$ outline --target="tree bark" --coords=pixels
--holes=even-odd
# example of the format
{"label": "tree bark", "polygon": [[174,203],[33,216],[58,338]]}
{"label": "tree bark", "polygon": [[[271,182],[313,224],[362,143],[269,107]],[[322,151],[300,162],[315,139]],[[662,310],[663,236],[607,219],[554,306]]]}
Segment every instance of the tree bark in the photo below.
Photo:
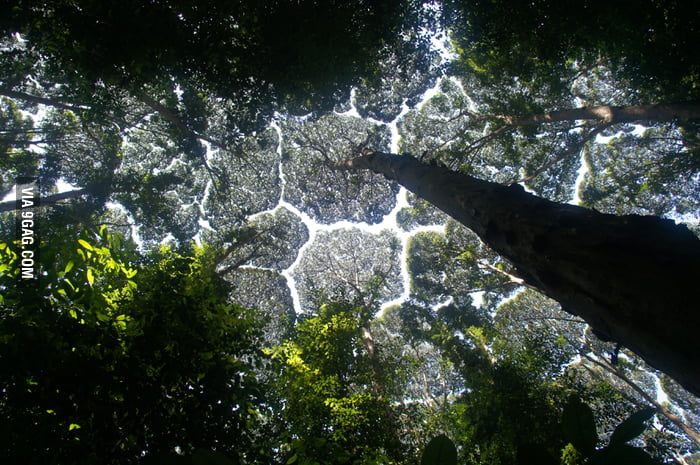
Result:
{"label": "tree bark", "polygon": [[50,98],[41,97],[1,87],[0,88],[0,96],[8,97],[17,100],[22,100],[36,104],[40,104],[72,111],[77,113],[88,109],[88,107],[79,105],[63,103]]}
{"label": "tree bark", "polygon": [[[53,206],[62,200],[73,199],[92,193],[94,189],[86,188],[82,188],[80,189],[72,190],[39,198],[39,206]],[[6,212],[13,211],[18,209],[17,202],[13,200],[12,201],[0,202],[0,212]]]}
{"label": "tree bark", "polygon": [[565,121],[588,120],[598,120],[608,123],[616,123],[642,121],[668,121],[676,119],[700,119],[700,102],[696,101],[676,103],[626,106],[608,106],[586,107],[557,111],[544,114],[534,114],[516,118],[505,118],[508,126],[524,126]]}
{"label": "tree bark", "polygon": [[685,226],[657,217],[631,215],[619,216],[603,214],[577,206],[552,202],[526,193],[518,184],[507,187],[478,179],[437,166],[427,165],[412,157],[364,150],[363,156],[334,164],[337,169],[369,169],[397,182],[442,210],[478,234],[487,245],[512,262],[525,282],[560,302],[565,310],[584,319],[604,339],[617,341],[638,354],[651,365],[667,373],[695,395],[700,395],[700,348],[698,334],[700,327],[700,241]]}

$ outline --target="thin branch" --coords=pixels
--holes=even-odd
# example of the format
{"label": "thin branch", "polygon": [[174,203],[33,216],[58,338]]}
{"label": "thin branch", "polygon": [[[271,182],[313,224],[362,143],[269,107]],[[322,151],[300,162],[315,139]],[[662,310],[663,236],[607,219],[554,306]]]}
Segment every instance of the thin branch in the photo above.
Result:
{"label": "thin branch", "polygon": [[517,127],[515,125],[507,124],[488,134],[478,139],[470,144],[466,151],[467,154],[471,154],[477,152],[485,145],[497,137],[510,131],[515,129]]}
{"label": "thin branch", "polygon": [[581,141],[573,147],[565,151],[559,155],[553,158],[531,174],[525,177],[518,179],[509,181],[503,184],[509,185],[526,182],[531,180],[543,173],[557,163],[567,158],[572,155],[579,153],[583,148],[585,144],[595,137],[602,131],[612,125],[614,123],[605,123],[594,127],[587,135],[583,137]]}
{"label": "thin branch", "polygon": [[587,353],[580,352],[582,357],[616,376],[620,379],[636,392],[647,402],[654,406],[658,412],[680,428],[685,434],[700,447],[700,433],[699,433],[684,423],[682,419],[667,409],[648,394],[632,380],[614,366],[609,363],[586,344],[585,346],[590,350],[600,359],[598,360],[592,357]]}
{"label": "thin branch", "polygon": [[530,321],[542,321],[546,320],[557,321],[570,322],[580,324],[588,324],[584,320],[577,318],[571,318],[559,317],[550,316],[546,317],[536,317],[522,318],[518,318],[517,321],[523,321],[521,322]]}
{"label": "thin branch", "polygon": [[98,225],[100,226],[105,225],[103,226],[122,227],[133,227],[137,226],[137,223],[128,223],[108,222],[99,222]]}
{"label": "thin branch", "polygon": [[476,263],[481,266],[484,267],[508,277],[511,283],[514,283],[519,285],[528,286],[526,282],[521,278],[513,274],[507,272],[482,260],[476,260]]}
{"label": "thin branch", "polygon": [[462,290],[458,289],[459,292],[470,294],[469,293],[487,292],[498,289],[501,289],[509,285],[516,284],[513,281],[509,280],[495,285],[487,286],[481,288],[477,288]]}
{"label": "thin branch", "polygon": [[1,87],[0,88],[0,96],[3,96],[17,100],[21,100],[32,103],[39,104],[71,111],[77,113],[89,109],[88,106],[73,104],[69,104],[57,101],[53,99],[44,97],[37,96]]}

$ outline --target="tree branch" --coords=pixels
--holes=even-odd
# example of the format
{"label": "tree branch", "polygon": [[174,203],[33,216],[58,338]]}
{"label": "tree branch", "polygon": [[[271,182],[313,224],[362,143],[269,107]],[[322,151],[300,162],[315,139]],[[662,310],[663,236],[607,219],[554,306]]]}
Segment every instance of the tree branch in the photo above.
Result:
{"label": "tree branch", "polygon": [[14,99],[29,102],[36,104],[40,104],[56,108],[72,111],[77,113],[89,109],[90,107],[84,105],[70,104],[65,103],[49,98],[37,96],[1,87],[0,88],[0,96],[3,96]]}
{"label": "tree branch", "polygon": [[506,182],[505,185],[510,185],[529,181],[533,179],[546,171],[555,164],[574,154],[580,153],[586,143],[595,137],[606,128],[610,127],[614,123],[604,123],[597,126],[588,133],[578,144],[555,157],[536,170],[531,174],[522,178]]}
{"label": "tree branch", "polygon": [[[55,206],[59,201],[76,198],[89,193],[93,190],[89,188],[83,188],[81,189],[73,190],[55,194],[45,197],[41,197],[39,200],[39,206]],[[17,202],[13,200],[14,201],[0,202],[0,212],[6,212],[13,211],[18,209]]]}
{"label": "tree branch", "polygon": [[605,106],[585,107],[551,112],[543,114],[532,114],[517,118],[506,118],[507,125],[516,126],[524,126],[565,121],[588,120],[597,120],[609,123],[616,123],[642,121],[668,121],[678,119],[695,119],[700,118],[700,101],[690,101],[677,103],[624,106]]}
{"label": "tree branch", "polygon": [[592,351],[599,358],[596,359],[590,356],[590,354],[580,351],[581,356],[587,360],[612,374],[621,380],[641,396],[647,402],[655,407],[657,411],[677,426],[695,443],[700,447],[700,433],[685,424],[681,418],[671,412],[648,394],[632,380],[614,366],[609,363],[589,346],[587,345],[583,347]]}

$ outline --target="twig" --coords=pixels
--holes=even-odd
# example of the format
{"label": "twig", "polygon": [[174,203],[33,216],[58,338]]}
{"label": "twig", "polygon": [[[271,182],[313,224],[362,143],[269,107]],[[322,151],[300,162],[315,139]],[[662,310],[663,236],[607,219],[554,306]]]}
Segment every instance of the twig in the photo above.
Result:
{"label": "twig", "polygon": [[580,351],[582,357],[616,376],[628,385],[646,401],[655,407],[657,411],[677,426],[692,440],[700,447],[700,434],[685,424],[681,418],[671,412],[648,394],[632,380],[615,367],[606,361],[587,344],[583,346],[591,351],[601,360],[596,360],[587,353]]}
{"label": "twig", "polygon": [[596,136],[602,131],[612,125],[614,123],[604,123],[597,126],[586,135],[578,144],[555,157],[533,172],[532,174],[519,179],[509,181],[503,184],[508,185],[530,181],[544,172],[557,163],[572,155],[580,152],[585,144]]}

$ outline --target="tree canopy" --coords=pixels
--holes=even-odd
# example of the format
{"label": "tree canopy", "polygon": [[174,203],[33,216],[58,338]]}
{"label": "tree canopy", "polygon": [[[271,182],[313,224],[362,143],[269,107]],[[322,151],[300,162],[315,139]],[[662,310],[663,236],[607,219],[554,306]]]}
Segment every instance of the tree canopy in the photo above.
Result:
{"label": "tree canopy", "polygon": [[[412,1],[49,1],[5,1],[0,18],[0,409],[0,459],[21,463],[422,464],[691,463],[700,453],[695,317],[700,197],[698,10],[688,2]],[[38,190],[38,205],[18,204],[20,181]],[[23,279],[29,263],[35,267],[34,279]]]}

